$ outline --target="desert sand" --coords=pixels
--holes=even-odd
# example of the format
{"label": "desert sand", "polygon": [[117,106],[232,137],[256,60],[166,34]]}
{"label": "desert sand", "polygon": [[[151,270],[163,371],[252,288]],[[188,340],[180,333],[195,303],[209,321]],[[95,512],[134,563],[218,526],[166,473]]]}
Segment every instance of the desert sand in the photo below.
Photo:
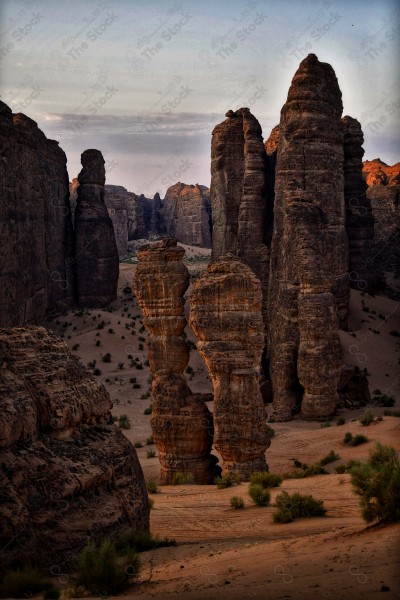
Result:
{"label": "desert sand", "polygon": [[[333,418],[330,427],[297,419],[287,423],[274,423],[275,435],[267,452],[267,460],[271,472],[280,474],[293,470],[293,458],[308,463],[316,462],[333,449],[341,456],[340,460],[326,467],[330,474],[284,481],[280,487],[271,490],[271,507],[255,507],[248,496],[246,483],[219,491],[215,486],[163,486],[152,496],[155,502],[151,514],[152,534],[177,539],[178,546],[158,549],[142,554],[141,582],[126,595],[133,598],[163,598],[258,600],[270,598],[372,599],[386,590],[385,598],[399,598],[400,561],[396,552],[400,538],[400,525],[367,526],[362,519],[357,497],[353,494],[349,474],[335,474],[334,467],[350,459],[365,459],[376,440],[400,448],[400,419],[384,415],[382,422],[363,427],[357,419],[362,411],[341,410],[347,422],[339,427]],[[123,431],[131,442],[143,444],[137,450],[146,480],[158,481],[159,467],[157,457],[147,459],[147,450],[156,448],[145,443],[151,433],[150,416],[143,413],[151,402],[149,368],[146,364],[146,334],[136,300],[126,286],[131,287],[134,264],[121,263],[120,267],[119,298],[108,310],[72,310],[46,325],[62,336],[86,365],[94,360],[113,401],[113,416],[128,415],[131,427]],[[376,389],[395,397],[397,409],[400,403],[400,339],[389,332],[400,331],[400,303],[383,296],[372,296],[351,290],[350,332],[340,332],[345,361],[368,369],[371,393]],[[284,525],[272,523],[274,497],[282,490],[311,494],[324,502],[328,515],[322,518],[302,519]],[[212,392],[211,380],[197,350],[192,348],[189,366],[194,370],[188,377],[192,391]],[[194,275],[205,269],[211,251],[186,246],[189,270]],[[366,434],[370,442],[356,447],[343,446],[342,440],[346,431]],[[242,496],[246,504],[243,510],[231,510],[228,500],[234,495]],[[374,406],[370,408],[377,417],[385,410]],[[194,342],[194,335],[187,325],[186,336]],[[130,365],[132,358],[141,363],[142,369]],[[111,353],[111,362],[103,362],[102,355]]]}

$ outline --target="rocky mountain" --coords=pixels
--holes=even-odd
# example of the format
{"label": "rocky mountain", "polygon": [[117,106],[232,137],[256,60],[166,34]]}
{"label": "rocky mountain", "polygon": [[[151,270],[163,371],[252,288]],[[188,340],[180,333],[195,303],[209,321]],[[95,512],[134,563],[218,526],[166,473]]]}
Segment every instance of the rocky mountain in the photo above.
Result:
{"label": "rocky mountain", "polygon": [[157,213],[159,217],[158,229],[160,230],[160,225],[164,228],[167,235],[176,238],[178,242],[190,245],[205,247],[211,247],[211,219],[210,192],[207,187],[200,185],[189,185],[179,182],[167,189],[165,197],[162,202],[158,196],[158,202]]}
{"label": "rocky mountain", "polygon": [[50,565],[58,565],[63,571],[72,569],[76,553],[89,539],[100,540],[112,533],[117,535],[130,527],[149,529],[149,512],[144,478],[135,450],[112,420],[110,412],[112,405],[108,392],[95,376],[86,369],[68,349],[66,343],[41,327],[24,327],[0,329],[0,482],[2,492],[0,540],[0,571],[17,560],[27,565],[33,557],[48,569]]}
{"label": "rocky mountain", "polygon": [[73,234],[68,192],[68,177],[65,154],[56,141],[47,139],[34,121],[22,114],[13,114],[7,105],[0,101],[0,171],[2,184],[1,188],[0,213],[1,240],[0,249],[0,325],[7,326],[22,324],[29,321],[40,321],[48,311],[64,309],[74,303],[73,263]]}

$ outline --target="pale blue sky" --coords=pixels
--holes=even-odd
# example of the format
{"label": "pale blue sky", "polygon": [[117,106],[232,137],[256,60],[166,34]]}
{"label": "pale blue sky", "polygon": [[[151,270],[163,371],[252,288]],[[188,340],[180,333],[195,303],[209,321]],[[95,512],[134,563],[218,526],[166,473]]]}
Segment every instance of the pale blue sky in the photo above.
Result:
{"label": "pale blue sky", "polygon": [[299,1],[231,0],[0,0],[1,34],[1,98],[16,112],[24,112],[37,121],[48,137],[57,139],[67,154],[70,179],[80,171],[80,153],[91,146],[100,149],[106,160],[107,182],[122,185],[135,192],[151,195],[158,191],[163,195],[167,187],[177,181],[210,185],[210,144],[212,128],[223,119],[226,110],[248,106],[261,123],[265,139],[277,122],[293,75],[300,61],[311,51],[334,67],[343,95],[344,113],[360,119],[364,130],[366,159],[378,157],[390,164],[399,160],[398,126],[400,118],[400,94],[398,61],[400,40],[400,4],[394,0]]}

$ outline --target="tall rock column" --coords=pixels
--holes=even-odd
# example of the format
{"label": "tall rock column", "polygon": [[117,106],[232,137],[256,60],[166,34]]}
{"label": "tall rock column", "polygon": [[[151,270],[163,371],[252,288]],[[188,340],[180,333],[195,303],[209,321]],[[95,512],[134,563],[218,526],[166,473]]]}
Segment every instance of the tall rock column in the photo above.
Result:
{"label": "tall rock column", "polygon": [[267,298],[269,265],[268,226],[267,222],[268,204],[266,195],[265,168],[266,155],[263,143],[261,128],[257,120],[246,107],[234,112],[230,110],[226,113],[227,119],[214,128],[212,135],[211,159],[212,254],[214,260],[228,253],[235,255],[246,263],[258,277],[261,283],[263,296],[263,316],[265,321],[267,314]]}
{"label": "tall rock column", "polygon": [[170,483],[176,472],[192,473],[196,483],[205,484],[212,483],[214,476],[214,465],[218,460],[210,454],[213,438],[212,415],[199,395],[193,394],[187,384],[184,371],[189,361],[189,352],[185,341],[181,336],[187,323],[184,314],[184,294],[189,284],[189,273],[182,261],[185,251],[177,243],[175,239],[169,238],[143,247],[138,252],[139,263],[134,274],[134,287],[138,302],[144,316],[143,322],[150,335],[148,343],[148,355],[152,377],[153,407],[151,421],[152,430],[161,465],[161,478],[163,483]]}
{"label": "tall rock column", "polygon": [[[293,412],[299,409],[303,398],[320,395],[316,386],[311,390],[301,383],[298,369],[299,347],[303,339],[308,339],[309,345],[317,347],[323,320],[320,314],[319,298],[307,298],[307,314],[309,319],[318,318],[306,334],[302,329],[306,324],[303,318],[305,307],[301,288],[304,275],[299,268],[299,251],[293,244],[290,233],[295,226],[291,219],[289,205],[296,198],[307,198],[318,207],[325,223],[323,233],[312,229],[318,227],[316,219],[304,218],[311,235],[325,237],[320,262],[321,277],[327,278],[322,293],[328,291],[333,295],[339,327],[346,327],[349,293],[348,270],[348,243],[345,228],[344,186],[343,169],[343,134],[341,120],[342,107],[341,94],[334,71],[329,64],[319,62],[315,55],[310,54],[300,65],[293,79],[286,103],[281,111],[275,185],[274,228],[271,249],[271,259],[268,309],[270,313],[268,338],[270,353],[270,365],[273,394],[273,413],[278,420],[292,419]],[[315,409],[315,417],[329,416],[333,402],[328,402],[324,408],[317,402]],[[315,250],[306,251],[303,271],[316,268],[309,256]],[[308,376],[320,381],[320,393],[324,393],[318,374],[314,372]],[[313,407],[307,407],[307,416],[312,416]],[[314,368],[319,370],[322,356]],[[301,312],[298,306],[301,299]]]}
{"label": "tall rock column", "polygon": [[210,263],[207,272],[197,280],[190,295],[191,307],[190,323],[198,338],[197,347],[210,372],[214,388],[214,444],[223,459],[223,473],[238,471],[247,479],[252,472],[266,470],[265,453],[268,443],[263,402],[259,386],[259,365],[264,344],[263,323],[261,312],[262,297],[260,282],[248,266],[234,256],[229,254]]}
{"label": "tall rock column", "polygon": [[90,149],[83,152],[81,156],[82,169],[78,177],[79,184],[77,202],[75,213],[75,269],[78,305],[87,307],[104,306],[116,299],[119,271],[118,251],[115,238],[113,225],[104,201],[105,170],[103,156],[99,150]]}
{"label": "tall rock column", "polygon": [[349,244],[349,277],[351,287],[362,291],[376,286],[381,278],[379,274],[380,269],[374,262],[374,220],[370,201],[366,194],[367,186],[362,174],[363,166],[362,160],[364,153],[363,144],[364,138],[360,123],[355,119],[346,115],[342,120],[344,139],[344,188],[346,212],[346,228]]}

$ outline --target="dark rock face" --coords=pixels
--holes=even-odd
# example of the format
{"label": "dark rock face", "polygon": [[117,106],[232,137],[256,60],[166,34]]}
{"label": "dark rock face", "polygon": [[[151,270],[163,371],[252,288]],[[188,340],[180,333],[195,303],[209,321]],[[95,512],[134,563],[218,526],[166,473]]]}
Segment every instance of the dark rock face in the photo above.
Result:
{"label": "dark rock face", "polygon": [[[121,186],[105,185],[105,193],[104,198],[107,209],[113,224],[114,231],[119,257],[121,258],[127,256],[128,246],[128,210],[126,197],[120,193]],[[121,189],[127,191],[123,188]]]}
{"label": "dark rock face", "polygon": [[362,170],[363,166],[362,161],[364,150],[362,146],[364,139],[360,123],[352,117],[346,116],[342,119],[344,138],[344,188],[346,212],[346,229],[349,245],[349,272],[350,286],[361,291],[376,288],[381,278],[379,274],[379,268],[376,263],[374,247],[374,220],[370,201],[366,194],[367,185],[364,180]]}
{"label": "dark rock face", "polygon": [[100,151],[91,149],[86,151],[80,156],[83,168],[78,177],[79,182],[77,203],[75,213],[75,268],[78,305],[90,307],[107,305],[116,299],[119,270],[118,252],[115,238],[113,225],[104,201],[104,187],[105,177],[104,160]]}
{"label": "dark rock face", "polygon": [[184,373],[189,360],[188,346],[182,336],[186,323],[184,315],[184,294],[189,284],[189,273],[182,261],[185,252],[183,248],[177,245],[176,240],[168,238],[150,245],[145,245],[138,252],[139,263],[134,274],[134,287],[138,302],[144,316],[143,322],[150,335],[148,343],[148,354],[152,376],[153,407],[151,421],[152,430],[161,465],[161,479],[163,483],[170,483],[177,472],[190,473],[196,483],[205,484],[213,482],[216,458],[210,454],[213,440],[212,416],[205,403],[202,395],[193,394],[188,386]]}
{"label": "dark rock face", "polygon": [[[211,247],[211,237],[210,216],[211,210],[209,189],[204,186],[198,185],[188,185],[178,182],[167,190],[162,206],[162,217],[167,235],[174,237],[177,241],[185,244],[206,247]],[[158,195],[158,212],[161,213],[161,202]]]}
{"label": "dark rock face", "polygon": [[363,172],[367,185],[367,196],[370,201],[375,221],[375,256],[381,270],[396,274],[400,274],[400,163],[390,166],[379,159],[363,162]]}
{"label": "dark rock face", "polygon": [[35,122],[22,114],[13,115],[8,106],[0,101],[0,135],[1,153],[0,172],[2,184],[0,206],[0,325],[9,326],[41,320],[48,311],[65,308],[72,305],[74,298],[73,275],[73,236],[68,191],[68,176],[66,168],[66,157],[56,141],[48,140]]}
{"label": "dark rock face", "polygon": [[59,565],[67,571],[73,569],[73,560],[89,537],[95,540],[120,534],[129,527],[149,529],[149,513],[144,477],[134,448],[113,423],[110,412],[112,404],[108,393],[104,387],[69,351],[64,342],[41,327],[0,328],[0,482],[2,493],[0,512],[0,571],[17,559],[26,565],[33,558],[44,566]]}
{"label": "dark rock face", "polygon": [[[346,326],[349,294],[348,271],[348,244],[345,226],[343,167],[343,136],[341,120],[342,107],[341,94],[334,71],[330,65],[319,62],[316,56],[311,54],[300,65],[293,79],[286,103],[281,112],[275,184],[274,227],[272,239],[268,311],[269,315],[269,345],[274,415],[281,420],[290,419],[303,401],[301,410],[305,417],[325,418],[332,413],[338,400],[336,390],[340,372],[340,347],[337,328]],[[321,362],[327,365],[320,374]],[[327,379],[323,382],[323,372]],[[326,357],[321,354],[322,348]]]}
{"label": "dark rock face", "polygon": [[268,211],[266,194],[265,171],[266,156],[259,123],[246,107],[235,111],[228,111],[226,120],[214,128],[212,136],[211,157],[212,251],[212,260],[229,253],[237,256],[251,268],[261,282],[263,297],[263,316],[266,320],[269,259],[267,212]]}

